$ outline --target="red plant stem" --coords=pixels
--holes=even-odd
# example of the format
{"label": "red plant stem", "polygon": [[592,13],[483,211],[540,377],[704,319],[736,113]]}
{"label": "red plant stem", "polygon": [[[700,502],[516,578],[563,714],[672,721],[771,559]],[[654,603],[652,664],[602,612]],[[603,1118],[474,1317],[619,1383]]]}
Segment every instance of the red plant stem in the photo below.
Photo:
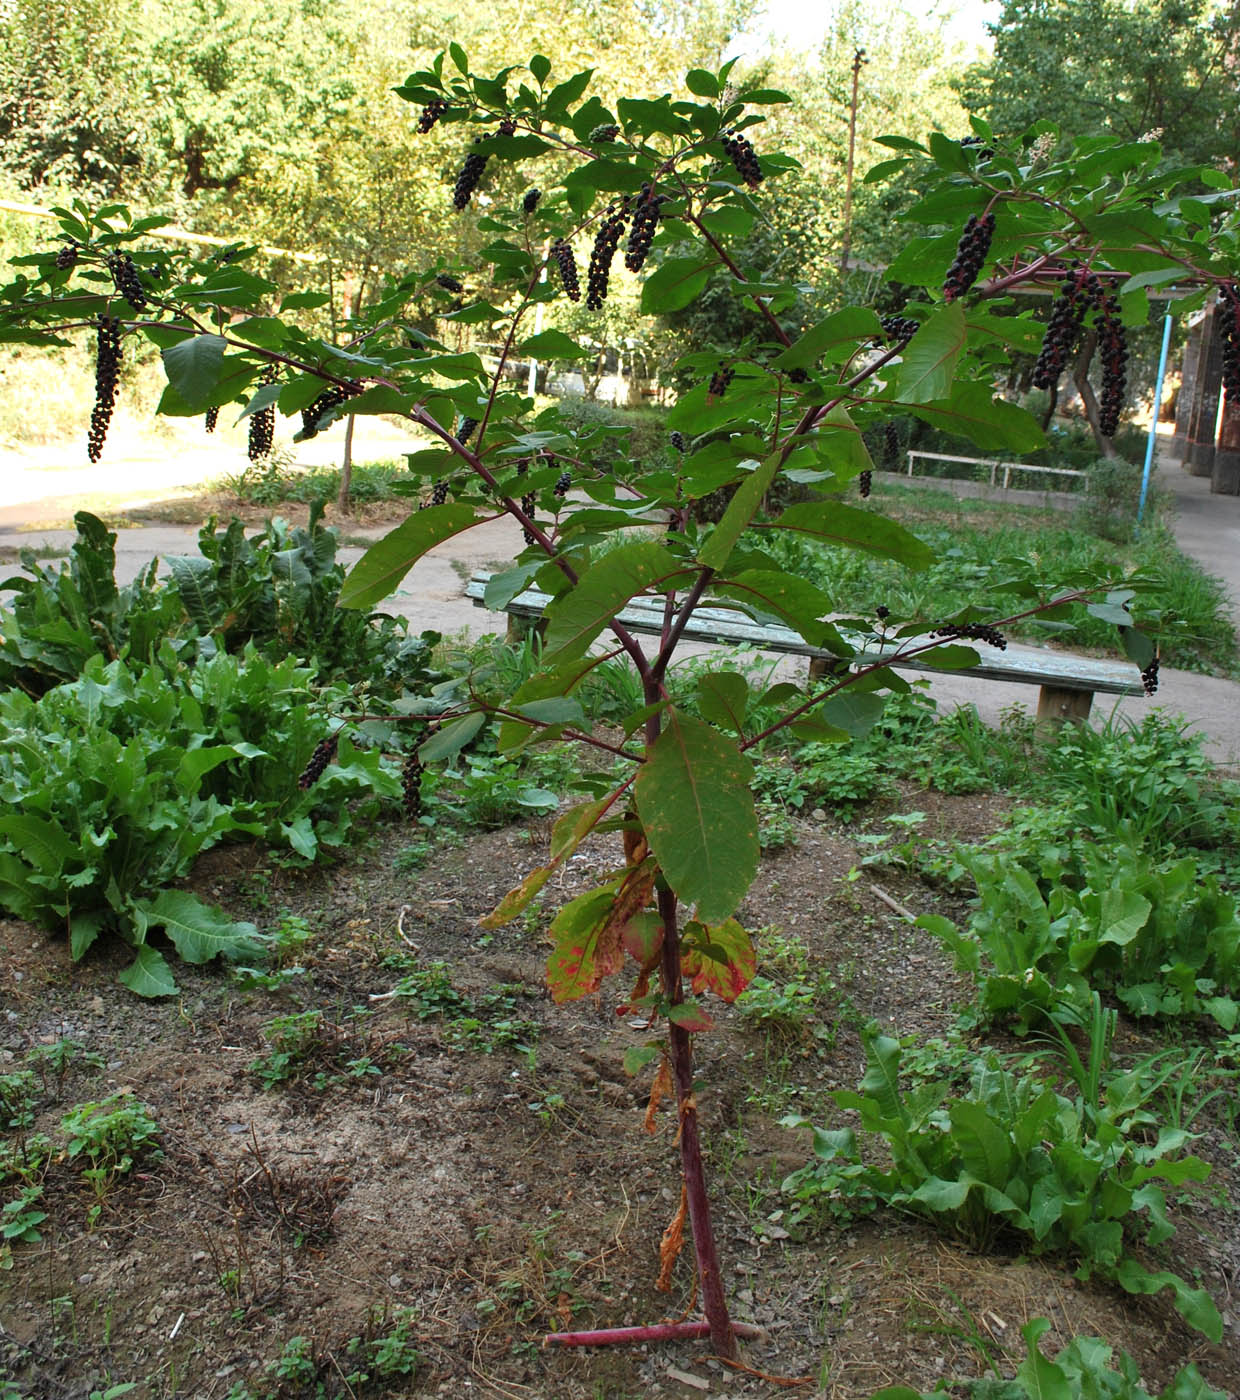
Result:
{"label": "red plant stem", "polygon": [[[677,1092],[680,1152],[697,1264],[700,1295],[712,1343],[719,1356],[734,1360],[738,1354],[734,1332],[723,1291],[721,1272],[712,1226],[702,1158],[697,1109],[694,1093],[690,1034],[672,1022],[669,1026],[670,1059]],[[673,1006],[683,1000],[676,894],[666,887],[658,893],[658,909],[663,924],[662,977],[664,995]]]}
{"label": "red plant stem", "polygon": [[[549,1333],[544,1340],[544,1345],[576,1346],[637,1345],[648,1342],[700,1338],[711,1334],[709,1322],[699,1321],[603,1329],[575,1332]],[[760,1338],[765,1335],[763,1329],[746,1323],[732,1323],[732,1331],[740,1337]]]}

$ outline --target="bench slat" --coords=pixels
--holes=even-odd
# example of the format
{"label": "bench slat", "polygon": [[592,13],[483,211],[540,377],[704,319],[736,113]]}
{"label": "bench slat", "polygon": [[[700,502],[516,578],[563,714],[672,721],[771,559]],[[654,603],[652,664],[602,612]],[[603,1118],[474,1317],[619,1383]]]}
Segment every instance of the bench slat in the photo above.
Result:
{"label": "bench slat", "polygon": [[[1038,648],[1011,645],[1003,652],[980,645],[978,665],[966,668],[938,668],[918,657],[903,658],[890,662],[897,669],[967,675],[976,678],[1049,686],[1055,689],[1123,695],[1144,693],[1135,666]],[[814,658],[830,658],[832,653],[808,643],[793,630],[776,623],[758,624],[729,609],[699,607],[683,634],[686,639],[735,645],[751,645],[759,649]],[[655,598],[635,598],[617,614],[617,620],[632,631],[652,635],[662,634],[664,615],[663,601]],[[507,603],[506,613],[536,622],[551,602],[552,595],[528,588]],[[861,649],[851,663],[865,665],[891,658],[897,647],[890,644],[884,648],[869,643]],[[485,607],[484,594],[490,574],[476,574],[467,582],[466,594],[476,606]]]}

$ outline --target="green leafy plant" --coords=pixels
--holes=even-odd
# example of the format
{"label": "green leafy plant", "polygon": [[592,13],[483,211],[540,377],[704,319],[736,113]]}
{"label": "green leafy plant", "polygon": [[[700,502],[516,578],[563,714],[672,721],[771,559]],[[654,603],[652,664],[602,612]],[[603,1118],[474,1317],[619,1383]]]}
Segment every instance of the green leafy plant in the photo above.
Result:
{"label": "green leafy plant", "polygon": [[[882,175],[908,169],[922,197],[908,215],[933,230],[908,241],[889,266],[891,280],[926,292],[896,334],[866,305],[811,309],[796,268],[754,262],[747,239],[763,219],[762,192],[796,164],[764,139],[764,111],[788,96],[743,80],[731,63],[686,74],[687,95],[618,99],[613,113],[590,88],[591,72],[559,77],[544,54],[491,74],[476,72],[457,43],[395,90],[460,133],[463,158],[452,200],[462,212],[486,183],[478,292],[453,292],[452,328],[479,326],[479,344],[449,345],[423,326],[422,305],[446,274],[438,264],[389,281],[335,338],[305,328],[305,297],[285,298],[272,315],[279,288],[236,257],[224,266],[173,253],[157,300],[141,289],[156,260],[142,245],[151,227],[119,205],[98,212],[80,201],[57,213],[73,259],[50,247],[26,258],[0,299],[0,339],[52,344],[87,317],[106,339],[155,343],[168,379],[160,411],[187,418],[232,404],[269,430],[273,413],[302,414],[302,439],[345,416],[388,415],[408,424],[420,507],[368,551],[340,588],[340,604],[367,615],[433,547],[504,515],[525,543],[487,585],[487,605],[500,609],[532,582],[551,597],[535,671],[512,688],[497,674],[457,687],[441,724],[418,745],[421,764],[451,762],[494,720],[500,757],[558,741],[588,745],[614,767],[556,821],[549,861],[527,874],[487,921],[494,928],[519,917],[589,835],[620,833],[625,859],[555,914],[547,981],[557,1003],[588,995],[632,961],[631,1005],[655,1026],[643,1063],[667,1065],[703,1305],[716,1351],[735,1356],[704,1176],[690,1037],[711,1025],[708,996],[734,1001],[757,971],[752,941],[734,916],[756,873],[760,851],[753,759],[780,736],[839,746],[877,728],[887,691],[907,693],[907,684],[861,653],[877,640],[950,669],[975,665],[977,652],[952,637],[961,628],[1016,626],[1036,615],[1060,623],[1100,591],[1089,624],[1114,627],[1137,668],[1149,668],[1155,649],[1127,606],[1149,579],[1125,579],[1122,561],[1085,557],[1052,572],[1025,555],[1002,568],[968,568],[964,598],[947,613],[933,589],[868,595],[838,622],[840,561],[866,554],[913,575],[956,566],[950,538],[927,544],[871,506],[841,499],[872,484],[865,433],[899,417],[968,437],[980,451],[1019,454],[1045,446],[1034,418],[994,392],[1020,354],[1037,353],[1045,326],[1010,295],[1025,286],[1087,289],[1093,314],[1118,344],[1115,290],[1125,295],[1125,321],[1145,320],[1149,286],[1174,279],[1185,312],[1200,306],[1234,275],[1237,240],[1229,177],[1209,167],[1168,168],[1156,142],[1068,141],[1044,159],[974,123],[989,152],[935,132],[923,143],[895,137]],[[674,317],[713,291],[744,311],[723,347],[696,335],[674,370],[680,389],[663,452],[594,457],[616,429],[529,399],[509,376],[518,360],[584,362],[591,351],[566,331],[559,300],[581,296],[576,253],[604,227],[614,252],[619,220],[629,226],[625,266],[641,280],[641,313]],[[720,666],[701,677],[691,704],[668,681],[689,621],[706,606],[788,626],[824,663],[808,684],[760,681]],[[606,734],[592,727],[579,692],[594,668],[622,658],[633,670],[641,698]],[[790,569],[779,539],[811,539],[836,551],[818,570]],[[627,604],[645,596],[663,615],[656,639],[647,645],[620,619]],[[107,271],[115,256],[130,257],[142,311]],[[106,373],[91,443],[98,452],[114,386]],[[589,300],[604,299],[603,268],[595,266]]]}
{"label": "green leafy plant", "polygon": [[[1038,1342],[1052,1327],[1046,1318],[1034,1318],[1021,1330],[1028,1352],[1010,1382],[1000,1377],[958,1382],[973,1400],[1076,1400],[1080,1397],[1095,1397],[1099,1400],[1226,1400],[1225,1393],[1205,1383],[1195,1364],[1186,1365],[1154,1398],[1142,1383],[1136,1363],[1127,1353],[1120,1353],[1117,1370],[1112,1364],[1115,1350],[1097,1337],[1074,1337],[1051,1362],[1041,1351]],[[896,1384],[874,1393],[870,1400],[930,1400],[945,1393],[938,1388],[933,1392],[916,1391]]]}
{"label": "green leafy plant", "polygon": [[[1139,1295],[1170,1288],[1176,1307],[1192,1325],[1218,1341],[1222,1320],[1207,1292],[1189,1287],[1175,1272],[1149,1270],[1131,1249],[1134,1239],[1156,1246],[1174,1233],[1166,1214],[1166,1189],[1204,1180],[1211,1169],[1203,1160],[1182,1153],[1190,1135],[1165,1129],[1151,1145],[1146,1138],[1145,1090],[1138,1080],[1111,1080],[1105,1097],[1065,1096],[1033,1076],[1020,1077],[1000,1067],[994,1057],[977,1061],[967,1094],[949,1096],[942,1084],[927,1083],[906,1092],[900,1086],[900,1044],[871,1025],[863,1033],[867,1070],[858,1093],[835,1092],[836,1103],[858,1113],[863,1130],[880,1136],[891,1153],[890,1169],[864,1163],[852,1128],[813,1130],[814,1163],[787,1178],[783,1190],[796,1201],[802,1220],[837,1195],[884,1203],[919,1214],[979,1248],[1009,1232],[1040,1253],[1064,1253],[1076,1261],[1078,1278],[1102,1276]],[[787,1126],[811,1126],[805,1118],[789,1118]]]}
{"label": "green leafy plant", "polygon": [[148,1106],[135,1100],[127,1093],[120,1091],[101,1101],[78,1104],[61,1118],[61,1130],[67,1137],[67,1156],[70,1161],[85,1160],[81,1175],[92,1187],[101,1204],[120,1178],[129,1174],[140,1159],[159,1160],[163,1155],[158,1146],[160,1130]]}

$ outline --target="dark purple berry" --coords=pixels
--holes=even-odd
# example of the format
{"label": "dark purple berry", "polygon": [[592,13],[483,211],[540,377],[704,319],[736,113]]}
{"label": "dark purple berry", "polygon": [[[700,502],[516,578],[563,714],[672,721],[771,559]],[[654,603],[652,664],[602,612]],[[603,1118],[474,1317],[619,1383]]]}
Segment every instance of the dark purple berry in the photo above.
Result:
{"label": "dark purple berry", "polygon": [[[258,461],[270,455],[274,436],[275,410],[274,404],[270,404],[249,416],[248,443],[247,453],[250,461]],[[259,384],[263,387],[273,384],[279,376],[279,369],[274,365],[268,365],[260,375]]]}
{"label": "dark purple berry", "polygon": [[118,318],[101,317],[97,330],[96,394],[88,435],[88,457],[91,462],[99,461],[113,412],[121,362],[121,322]]}
{"label": "dark purple berry", "polygon": [[873,471],[869,470],[863,470],[858,477],[859,494],[864,500],[871,495]]}
{"label": "dark purple berry", "polygon": [[569,299],[575,302],[581,300],[581,295],[576,262],[571,246],[562,239],[556,239],[551,246],[550,255],[558,269],[562,286]]}
{"label": "dark purple berry", "polygon": [[404,812],[411,819],[416,819],[422,811],[421,795],[421,782],[423,771],[422,762],[416,751],[405,759],[401,774]]}
{"label": "dark purple berry", "polygon": [[360,392],[360,385],[332,385],[317,396],[309,406],[302,411],[302,439],[310,439],[325,427],[325,420],[331,415],[352,396]]}
{"label": "dark purple berry", "polygon": [[911,318],[907,318],[895,315],[882,318],[882,327],[886,341],[891,343],[895,343],[910,340],[920,327],[920,322]]}
{"label": "dark purple berry", "polygon": [[1159,659],[1156,654],[1146,667],[1142,669],[1140,674],[1144,691],[1147,696],[1152,696],[1157,691],[1159,676]]}
{"label": "dark purple berry", "polygon": [[559,476],[554,484],[553,489],[554,494],[559,498],[563,499],[567,495],[572,483],[571,474],[566,471]]}
{"label": "dark purple berry", "polygon": [[981,216],[970,215],[957,246],[955,258],[946,276],[943,288],[944,299],[949,302],[964,294],[974,283],[986,261],[995,228],[995,215],[989,212]]}
{"label": "dark purple berry", "polygon": [[541,191],[537,188],[531,188],[525,195],[522,202],[522,209],[524,213],[528,215],[534,212],[541,198]]}
{"label": "dark purple berry", "polygon": [[687,450],[686,440],[681,432],[674,430],[669,434],[669,440],[672,447],[679,453],[684,454]]}
{"label": "dark purple berry", "polygon": [[131,256],[120,254],[112,254],[106,258],[106,266],[118,291],[135,311],[142,311],[148,306],[148,300]]}
{"label": "dark purple berry", "polygon": [[1221,283],[1218,292],[1218,300],[1215,314],[1222,341],[1222,378],[1229,400],[1240,398],[1240,285],[1235,281]]}
{"label": "dark purple berry", "polygon": [[467,445],[474,432],[478,426],[479,420],[471,417],[462,415],[459,421],[455,435],[459,443],[463,446]]}
{"label": "dark purple berry", "polygon": [[453,196],[453,205],[459,212],[467,208],[487,165],[489,155],[482,150],[483,138],[475,138],[474,147],[467,155],[455,182]]}
{"label": "dark purple berry", "polygon": [[991,625],[980,623],[967,623],[965,624],[945,624],[933,630],[930,634],[933,638],[972,640],[978,640],[1000,650],[1006,650],[1007,642],[1000,631]]}
{"label": "dark purple berry", "polygon": [[435,277],[436,284],[443,289],[454,294],[461,294],[464,290],[463,284],[455,277],[442,272]]}
{"label": "dark purple berry", "polygon": [[1050,391],[1056,386],[1065,364],[1077,344],[1083,321],[1091,300],[1090,275],[1074,265],[1065,277],[1053,308],[1039,355],[1031,375],[1031,383],[1038,388]]}
{"label": "dark purple berry", "polygon": [[727,366],[721,360],[719,369],[713,374],[708,386],[708,401],[723,396],[726,392],[734,376],[734,370]]}
{"label": "dark purple berry", "polygon": [[416,130],[421,134],[426,134],[432,129],[449,105],[446,101],[439,99],[434,99],[423,107]]}
{"label": "dark purple berry", "polygon": [[656,194],[651,184],[643,183],[633,211],[631,228],[626,248],[625,265],[630,271],[637,272],[641,270],[649,253],[656,231],[662,205],[667,197]]}
{"label": "dark purple berry", "polygon": [[219,408],[216,406],[208,409],[205,416],[205,431],[209,434],[214,433],[218,420]]}
{"label": "dark purple berry", "polygon": [[1102,377],[1099,410],[1099,429],[1104,437],[1113,437],[1118,428],[1126,387],[1128,353],[1126,333],[1120,317],[1120,306],[1115,296],[1099,286],[1095,292],[1097,348],[1102,365]]}
{"label": "dark purple berry", "polygon": [[630,202],[627,196],[618,209],[613,205],[609,205],[597,232],[591,255],[587,279],[586,309],[596,310],[601,308],[607,295],[611,265],[623,230]]}
{"label": "dark purple berry", "polygon": [[60,270],[69,270],[75,266],[82,246],[74,240],[69,240],[57,253],[55,259],[55,266]]}
{"label": "dark purple berry", "polygon": [[980,147],[977,153],[977,164],[991,160],[995,153],[993,149],[984,145],[982,136],[971,135],[961,139],[960,144],[962,148],[973,147]]}
{"label": "dark purple berry", "polygon": [[885,605],[879,604],[875,609],[875,615],[880,621],[885,621],[890,615],[890,609]]}
{"label": "dark purple berry", "polygon": [[615,141],[621,132],[619,126],[614,124],[600,124],[591,130],[588,140],[590,144],[607,144]]}
{"label": "dark purple berry", "polygon": [[298,780],[298,788],[305,790],[316,784],[336,754],[339,738],[339,731],[319,741],[310,759]]}
{"label": "dark purple berry", "polygon": [[[536,506],[536,494],[531,492],[522,496],[520,504],[522,510],[529,520],[534,524],[534,513]],[[538,541],[537,537],[530,528],[523,526],[523,534],[526,545],[535,545]]]}
{"label": "dark purple berry", "polygon": [[883,465],[886,470],[895,470],[899,466],[900,447],[899,432],[895,423],[889,421],[884,428],[884,450]]}
{"label": "dark purple berry", "polygon": [[763,174],[756,154],[750,142],[744,136],[733,131],[727,131],[721,139],[722,146],[744,183],[751,188],[755,188],[763,181]]}
{"label": "dark purple berry", "polygon": [[441,480],[436,482],[432,490],[431,497],[431,504],[436,506],[445,504],[448,498],[449,490],[449,486],[447,480]]}

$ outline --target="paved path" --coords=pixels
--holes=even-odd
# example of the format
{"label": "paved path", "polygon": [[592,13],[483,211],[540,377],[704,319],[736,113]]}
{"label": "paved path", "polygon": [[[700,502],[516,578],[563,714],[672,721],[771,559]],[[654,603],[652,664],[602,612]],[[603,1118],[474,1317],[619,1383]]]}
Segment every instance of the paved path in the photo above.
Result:
{"label": "paved path", "polygon": [[[424,557],[383,609],[409,617],[412,630],[434,629],[446,634],[503,632],[504,618],[475,609],[463,596],[464,581],[477,569],[499,567],[520,546],[516,525],[500,521],[468,532]],[[1156,476],[1156,485],[1172,497],[1176,507],[1176,537],[1182,548],[1227,584],[1234,616],[1240,625],[1240,498],[1210,495],[1208,479],[1191,477],[1174,462],[1164,462]],[[1095,723],[1113,714],[1138,720],[1155,704],[1208,734],[1206,750],[1217,763],[1240,766],[1240,683],[1163,668],[1156,699],[1097,697],[1094,712]],[[979,680],[963,674],[931,678],[930,691],[943,708],[974,703],[987,723],[998,723],[1002,711],[1013,704],[1036,710],[1037,687]],[[196,531],[162,525],[119,530],[117,575],[122,582],[132,579],[155,556],[197,552]],[[47,496],[35,498],[35,488],[50,478],[28,478],[29,500],[16,500],[12,479],[0,501],[0,545],[67,544],[73,531],[17,528],[21,521],[42,521],[54,514]],[[341,558],[348,564],[361,556],[360,548],[342,549]],[[318,446],[327,461],[338,447],[330,442]],[[124,488],[124,467],[118,484],[115,472],[111,486]],[[359,531],[377,537],[383,530]],[[63,514],[65,497],[56,502]]]}

